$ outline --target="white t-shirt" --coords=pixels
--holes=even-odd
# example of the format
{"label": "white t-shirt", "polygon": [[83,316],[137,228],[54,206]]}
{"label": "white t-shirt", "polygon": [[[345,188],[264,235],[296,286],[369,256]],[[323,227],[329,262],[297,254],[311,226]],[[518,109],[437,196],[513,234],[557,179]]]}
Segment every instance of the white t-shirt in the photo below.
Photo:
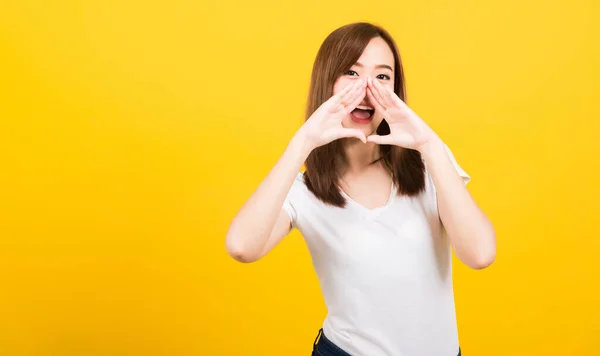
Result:
{"label": "white t-shirt", "polygon": [[[353,356],[457,356],[459,347],[452,281],[450,245],[438,215],[436,193],[431,176],[426,171],[426,190],[417,197],[398,196],[395,184],[387,203],[379,208],[369,209],[352,200],[348,195],[342,193],[347,200],[346,209],[324,204],[309,191],[303,181],[303,172],[297,175],[283,206],[289,215],[293,226],[301,232],[307,244],[328,311],[323,326],[324,335],[335,344]],[[471,179],[458,165],[450,150],[446,147],[449,156],[466,184]]]}

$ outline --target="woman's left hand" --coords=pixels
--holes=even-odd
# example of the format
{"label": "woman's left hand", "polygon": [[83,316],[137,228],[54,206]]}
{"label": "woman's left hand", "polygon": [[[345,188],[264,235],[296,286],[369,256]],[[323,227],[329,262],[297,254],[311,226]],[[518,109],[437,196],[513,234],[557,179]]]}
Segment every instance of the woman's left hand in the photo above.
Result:
{"label": "woman's left hand", "polygon": [[367,94],[371,103],[383,116],[390,128],[391,134],[382,136],[374,134],[367,137],[367,141],[379,144],[390,145],[394,145],[411,149],[419,150],[426,144],[433,140],[437,137],[431,128],[399,98],[394,91],[385,87],[378,81],[370,77],[368,79]]}

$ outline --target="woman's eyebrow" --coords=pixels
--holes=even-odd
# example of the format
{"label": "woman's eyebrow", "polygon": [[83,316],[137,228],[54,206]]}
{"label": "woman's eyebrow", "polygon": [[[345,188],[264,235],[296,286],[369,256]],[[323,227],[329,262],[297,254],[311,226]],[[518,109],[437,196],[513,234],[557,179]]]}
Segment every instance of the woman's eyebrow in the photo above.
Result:
{"label": "woman's eyebrow", "polygon": [[[384,64],[380,64],[375,66],[376,69],[385,68],[383,69],[388,69],[393,72],[393,68],[391,66]],[[360,62],[356,62],[355,65],[362,68],[363,67],[364,67]]]}

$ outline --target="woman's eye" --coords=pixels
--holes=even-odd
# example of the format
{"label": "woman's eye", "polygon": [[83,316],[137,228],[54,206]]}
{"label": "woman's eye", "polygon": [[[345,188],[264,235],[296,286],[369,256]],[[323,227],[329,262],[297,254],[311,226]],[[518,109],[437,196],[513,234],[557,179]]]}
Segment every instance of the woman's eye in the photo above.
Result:
{"label": "woman's eye", "polygon": [[358,75],[358,73],[352,70],[348,70],[347,72],[346,70],[346,75],[352,75],[350,76]]}
{"label": "woman's eye", "polygon": [[377,79],[386,80],[390,80],[390,77],[389,76],[384,74],[381,74],[376,77]]}

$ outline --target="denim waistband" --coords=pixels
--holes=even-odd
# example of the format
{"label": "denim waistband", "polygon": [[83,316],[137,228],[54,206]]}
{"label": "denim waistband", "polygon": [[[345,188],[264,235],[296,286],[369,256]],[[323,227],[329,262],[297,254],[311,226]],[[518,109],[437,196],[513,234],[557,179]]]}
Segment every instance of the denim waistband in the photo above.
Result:
{"label": "denim waistband", "polygon": [[[318,333],[313,346],[313,351],[316,351],[317,356],[352,356],[340,348],[328,339],[326,337],[324,333],[322,327]],[[461,350],[459,346],[458,356],[461,356]]]}
{"label": "denim waistband", "polygon": [[352,356],[340,348],[328,339],[326,337],[324,333],[322,327],[319,331],[314,343],[314,347],[313,350],[316,351],[319,356]]}

